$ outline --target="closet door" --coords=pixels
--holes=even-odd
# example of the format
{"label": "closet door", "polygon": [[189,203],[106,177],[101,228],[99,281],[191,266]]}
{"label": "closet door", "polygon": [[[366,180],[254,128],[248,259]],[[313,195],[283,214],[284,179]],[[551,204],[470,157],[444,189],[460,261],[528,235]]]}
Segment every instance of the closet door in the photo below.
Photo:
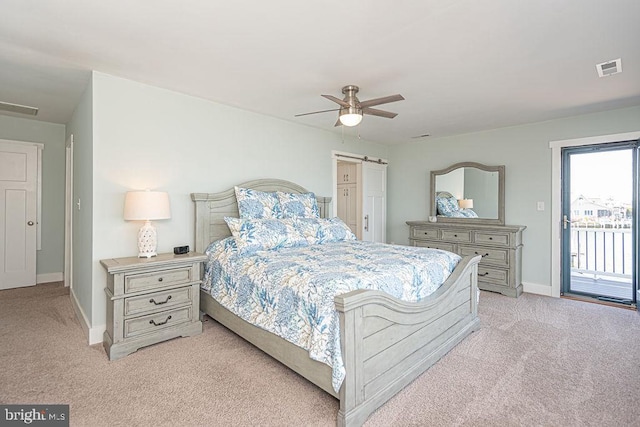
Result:
{"label": "closet door", "polygon": [[373,163],[364,161],[362,164],[362,186],[363,198],[362,221],[362,240],[374,242],[386,242],[386,164]]}

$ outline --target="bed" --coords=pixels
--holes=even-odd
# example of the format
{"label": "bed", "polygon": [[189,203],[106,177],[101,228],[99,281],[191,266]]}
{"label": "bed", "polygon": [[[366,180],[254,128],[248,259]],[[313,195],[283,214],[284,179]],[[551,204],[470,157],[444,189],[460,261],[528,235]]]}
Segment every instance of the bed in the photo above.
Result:
{"label": "bed", "polygon": [[[342,361],[346,374],[338,391],[334,390],[332,366],[310,358],[307,351],[276,335],[245,321],[218,302],[205,290],[201,291],[201,311],[287,366],[338,399],[341,404],[336,418],[339,426],[360,426],[369,415],[422,373],[479,326],[477,314],[477,267],[480,257],[468,257],[461,260],[447,279],[436,291],[419,302],[406,302],[377,290],[356,290],[336,296],[334,301],[339,320],[339,339]],[[210,243],[231,236],[224,217],[238,217],[238,207],[234,188],[220,193],[192,193],[196,215],[196,251],[204,253]],[[269,179],[241,183],[239,187],[266,192],[278,191],[295,194],[307,194],[307,189],[288,181]],[[316,197],[320,217],[329,217],[330,198]]]}
{"label": "bed", "polygon": [[442,191],[437,193],[436,198],[436,203],[437,215],[455,218],[479,218],[476,212],[469,208],[460,208],[458,200],[449,192]]}

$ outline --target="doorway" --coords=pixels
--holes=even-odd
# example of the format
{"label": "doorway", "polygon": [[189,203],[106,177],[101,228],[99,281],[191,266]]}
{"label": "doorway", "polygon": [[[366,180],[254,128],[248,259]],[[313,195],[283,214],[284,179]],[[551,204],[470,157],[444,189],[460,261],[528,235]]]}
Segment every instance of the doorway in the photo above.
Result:
{"label": "doorway", "polygon": [[638,141],[620,142],[568,147],[562,149],[562,207],[561,218],[562,294],[590,297],[602,301],[631,305],[636,303],[637,238],[636,214],[638,187],[637,173],[638,161]]}
{"label": "doorway", "polygon": [[333,198],[336,202],[333,209],[333,215],[342,219],[352,230],[358,239],[373,242],[386,242],[386,179],[387,161],[384,159],[334,151],[332,153],[334,177],[333,188]]}

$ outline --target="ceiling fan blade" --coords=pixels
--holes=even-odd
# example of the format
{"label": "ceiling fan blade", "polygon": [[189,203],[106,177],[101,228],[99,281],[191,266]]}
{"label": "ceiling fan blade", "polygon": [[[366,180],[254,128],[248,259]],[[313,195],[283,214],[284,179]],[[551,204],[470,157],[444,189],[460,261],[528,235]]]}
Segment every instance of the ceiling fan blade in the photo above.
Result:
{"label": "ceiling fan blade", "polygon": [[350,107],[350,104],[346,102],[343,100],[331,95],[320,95],[342,106],[343,107]]}
{"label": "ceiling fan blade", "polygon": [[360,107],[362,108],[394,102],[404,100],[405,98],[399,94],[378,98],[360,102]]}
{"label": "ceiling fan blade", "polygon": [[334,127],[341,126],[342,124],[340,120],[341,119],[338,119],[335,124]]}
{"label": "ceiling fan blade", "polygon": [[392,119],[393,118],[397,116],[397,113],[394,113],[386,111],[370,108],[363,108],[363,113],[366,114],[383,117]]}
{"label": "ceiling fan blade", "polygon": [[341,109],[337,108],[339,109],[333,109],[318,111],[306,113],[303,113],[295,115],[294,117],[298,117],[303,116],[315,114],[329,112],[335,111],[339,111]]}

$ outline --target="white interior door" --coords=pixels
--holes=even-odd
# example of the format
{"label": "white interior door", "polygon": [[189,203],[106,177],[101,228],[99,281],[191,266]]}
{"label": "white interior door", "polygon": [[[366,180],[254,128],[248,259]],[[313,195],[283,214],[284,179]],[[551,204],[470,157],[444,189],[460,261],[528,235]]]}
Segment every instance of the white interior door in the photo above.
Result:
{"label": "white interior door", "polygon": [[0,289],[31,286],[36,284],[37,210],[38,149],[35,145],[6,142],[0,142]]}
{"label": "white interior door", "polygon": [[386,243],[386,173],[387,165],[383,164],[367,162],[362,162],[362,185],[363,197],[362,220],[362,240],[374,242]]}

